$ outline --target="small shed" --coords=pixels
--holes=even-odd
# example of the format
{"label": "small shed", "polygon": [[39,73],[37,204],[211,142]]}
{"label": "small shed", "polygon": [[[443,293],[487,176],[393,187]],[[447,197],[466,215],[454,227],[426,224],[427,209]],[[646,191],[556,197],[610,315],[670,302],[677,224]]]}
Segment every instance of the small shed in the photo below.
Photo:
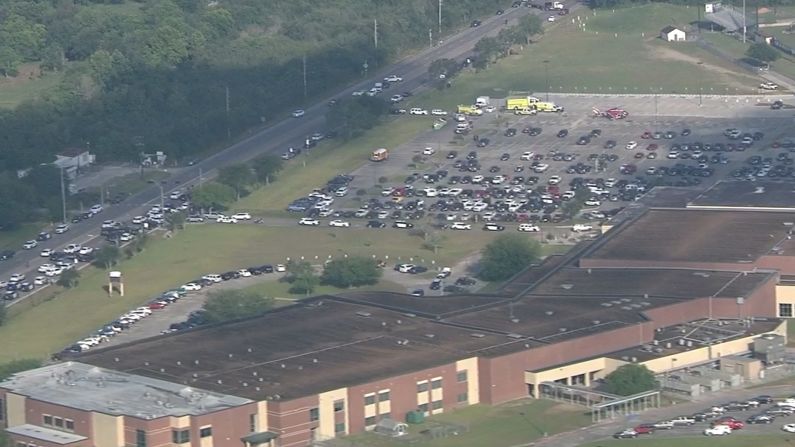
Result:
{"label": "small shed", "polygon": [[686,40],[686,35],[685,31],[684,31],[672,26],[667,26],[661,30],[661,38],[664,40],[669,42],[684,41]]}

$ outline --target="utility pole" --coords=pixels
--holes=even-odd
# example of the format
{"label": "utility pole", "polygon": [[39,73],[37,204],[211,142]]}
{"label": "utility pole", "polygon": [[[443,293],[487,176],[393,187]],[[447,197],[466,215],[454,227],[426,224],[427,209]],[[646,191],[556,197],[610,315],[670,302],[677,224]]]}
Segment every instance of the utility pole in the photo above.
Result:
{"label": "utility pole", "polygon": [[443,0],[439,0],[438,3],[438,35],[441,36],[442,34],[442,4]]}
{"label": "utility pole", "polygon": [[161,213],[163,212],[164,206],[164,189],[162,183],[159,184],[160,194],[160,203]]}
{"label": "utility pole", "polygon": [[743,43],[746,43],[746,28],[747,30],[746,21],[746,0],[743,0],[743,9],[742,13],[743,21]]}
{"label": "utility pole", "polygon": [[303,90],[304,98],[306,99],[308,95],[307,82],[307,71],[306,56],[304,55],[302,59],[303,71]]}
{"label": "utility pole", "polygon": [[433,48],[433,44],[432,29],[429,29],[429,47],[432,48]]}
{"label": "utility pole", "polygon": [[66,207],[66,194],[64,176],[64,170],[62,166],[60,169],[60,184],[61,188],[62,210],[62,223],[66,224],[67,220]]}
{"label": "utility pole", "polygon": [[377,19],[374,19],[374,28],[373,30],[374,46],[376,50],[378,47],[378,30]]}
{"label": "utility pole", "polygon": [[230,92],[227,84],[225,87],[225,105],[226,119],[227,135],[228,139],[231,139],[230,115]]}

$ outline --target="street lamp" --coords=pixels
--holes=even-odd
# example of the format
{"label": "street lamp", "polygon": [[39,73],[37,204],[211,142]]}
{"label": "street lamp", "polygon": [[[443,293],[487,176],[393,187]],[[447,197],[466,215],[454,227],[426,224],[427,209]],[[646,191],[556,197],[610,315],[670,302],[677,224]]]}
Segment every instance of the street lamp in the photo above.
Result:
{"label": "street lamp", "polygon": [[[702,105],[702,90],[701,79],[699,76],[699,83],[698,87],[699,91],[699,107],[703,106]],[[702,61],[698,61],[697,64],[699,66],[699,70],[703,64],[703,62]]]}
{"label": "street lamp", "polygon": [[550,61],[548,60],[544,60],[543,63],[545,68],[546,86],[546,101],[549,102],[549,88],[550,90],[549,83],[549,74],[548,65]]}

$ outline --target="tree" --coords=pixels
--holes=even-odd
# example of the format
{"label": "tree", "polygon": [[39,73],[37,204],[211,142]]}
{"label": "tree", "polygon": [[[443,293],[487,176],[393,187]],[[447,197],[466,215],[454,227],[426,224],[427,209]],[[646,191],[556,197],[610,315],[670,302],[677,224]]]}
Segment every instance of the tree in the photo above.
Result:
{"label": "tree", "polygon": [[36,359],[21,359],[15,360],[6,363],[0,364],[0,381],[6,380],[7,378],[16,373],[41,367],[42,364],[40,360]]}
{"label": "tree", "polygon": [[208,182],[201,186],[193,189],[191,197],[192,203],[197,207],[204,210],[211,209],[226,209],[227,205],[234,202],[236,195],[235,190],[230,186],[216,182]]}
{"label": "tree", "polygon": [[218,172],[217,182],[232,187],[234,190],[236,195],[236,199],[239,200],[246,187],[254,183],[255,179],[254,173],[248,165],[242,164],[238,164],[220,168]]}
{"label": "tree", "polygon": [[251,317],[261,315],[273,307],[273,299],[253,291],[239,290],[222,290],[210,292],[207,300],[203,307],[205,311],[205,317],[208,323],[215,323],[237,319]]}
{"label": "tree", "polygon": [[363,96],[352,98],[345,98],[340,100],[338,104],[327,112],[326,117],[327,126],[332,129],[336,129],[343,138],[351,138],[359,135],[365,130],[371,129],[379,122],[380,118],[388,112],[389,106],[383,99],[377,97]]}
{"label": "tree", "polygon": [[494,59],[498,55],[501,50],[501,46],[496,37],[484,37],[477,42],[474,48],[474,50],[479,54],[478,61],[484,61],[487,63]]}
{"label": "tree", "polygon": [[605,377],[606,389],[609,393],[625,396],[631,395],[656,388],[656,382],[653,374],[645,365],[631,364],[627,364],[620,367]]}
{"label": "tree", "polygon": [[96,251],[93,263],[96,267],[108,269],[117,264],[121,256],[121,252],[118,246],[114,245],[105,245]]}
{"label": "tree", "polygon": [[523,35],[527,44],[529,44],[532,36],[543,33],[543,29],[542,22],[539,16],[533,14],[529,14],[521,17],[516,27],[519,33]]}
{"label": "tree", "polygon": [[310,263],[306,261],[296,261],[290,260],[287,265],[287,275],[284,280],[292,285],[288,291],[294,294],[301,294],[308,295],[312,293],[319,282],[319,280],[315,273],[314,269]]}
{"label": "tree", "polygon": [[326,264],[321,279],[322,283],[331,285],[342,288],[355,287],[376,284],[382,276],[382,271],[371,258],[355,256],[332,261]]}
{"label": "tree", "polygon": [[186,217],[184,212],[179,212],[175,213],[170,213],[166,218],[167,226],[169,231],[175,232],[180,229],[184,228]]}
{"label": "tree", "polygon": [[478,276],[485,281],[496,281],[508,279],[539,259],[540,249],[538,242],[523,235],[517,234],[506,234],[497,237],[484,248],[480,263],[480,271]]}
{"label": "tree", "polygon": [[758,60],[766,62],[770,62],[774,61],[778,59],[779,55],[778,51],[770,45],[762,43],[755,43],[750,46],[746,52],[747,56]]}
{"label": "tree", "polygon": [[56,284],[66,288],[71,288],[77,286],[79,282],[80,273],[74,268],[70,268],[63,271],[57,280]]}
{"label": "tree", "polygon": [[275,175],[283,169],[284,163],[280,157],[273,155],[265,155],[255,159],[252,164],[254,172],[258,181],[267,185],[275,179]]}

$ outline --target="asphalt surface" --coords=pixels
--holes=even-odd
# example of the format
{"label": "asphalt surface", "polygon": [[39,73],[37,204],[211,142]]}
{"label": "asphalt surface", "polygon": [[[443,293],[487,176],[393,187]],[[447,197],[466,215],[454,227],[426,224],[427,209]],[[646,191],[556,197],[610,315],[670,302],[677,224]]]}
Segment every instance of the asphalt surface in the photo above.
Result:
{"label": "asphalt surface", "polygon": [[[218,168],[246,161],[266,153],[280,154],[290,147],[301,147],[307,135],[325,130],[326,102],[335,97],[343,97],[357,90],[368,89],[377,81],[390,74],[400,75],[405,80],[396,87],[401,91],[417,91],[427,82],[427,69],[431,62],[441,58],[452,58],[461,60],[470,55],[475,44],[483,37],[496,35],[506,25],[505,21],[512,25],[521,16],[532,13],[542,15],[544,11],[524,7],[507,9],[503,15],[483,18],[479,27],[465,29],[447,38],[436,46],[419,52],[385,68],[372,71],[372,76],[345,89],[307,108],[304,118],[287,118],[171,176],[169,185],[162,185],[162,193],[167,197],[170,191],[187,188],[211,177]],[[39,251],[44,248],[56,249],[71,243],[93,246],[100,245],[100,225],[102,220],[126,221],[137,215],[145,214],[145,210],[160,202],[161,192],[160,185],[153,185],[117,205],[109,206],[100,214],[95,217],[70,226],[70,231],[61,235],[54,235],[51,240],[41,243],[36,249],[27,251],[18,250],[14,259],[0,263],[0,278],[19,272],[31,277],[38,275],[31,269],[40,263]]]}

